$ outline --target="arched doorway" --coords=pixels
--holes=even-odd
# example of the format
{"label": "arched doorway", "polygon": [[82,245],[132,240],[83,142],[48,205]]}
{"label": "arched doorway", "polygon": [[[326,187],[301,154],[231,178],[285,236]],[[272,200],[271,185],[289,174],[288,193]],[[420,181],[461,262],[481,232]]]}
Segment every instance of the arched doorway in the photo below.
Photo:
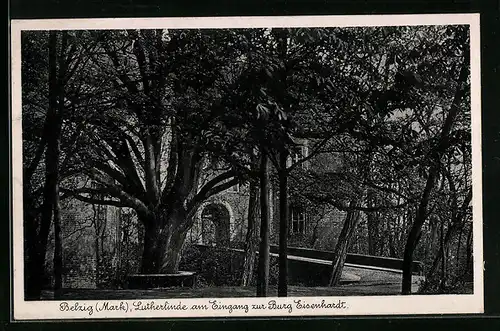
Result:
{"label": "arched doorway", "polygon": [[220,204],[208,204],[203,209],[201,215],[201,232],[203,244],[222,246],[229,246],[230,238],[230,215],[228,209],[224,206]]}

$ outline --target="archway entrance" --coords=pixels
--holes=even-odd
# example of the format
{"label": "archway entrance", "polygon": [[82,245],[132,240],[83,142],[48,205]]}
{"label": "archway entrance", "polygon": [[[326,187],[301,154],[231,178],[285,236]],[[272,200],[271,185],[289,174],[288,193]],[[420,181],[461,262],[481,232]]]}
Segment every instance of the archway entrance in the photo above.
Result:
{"label": "archway entrance", "polygon": [[202,212],[201,217],[202,243],[208,245],[229,246],[230,240],[230,214],[226,207],[220,204],[210,204],[205,206]]}

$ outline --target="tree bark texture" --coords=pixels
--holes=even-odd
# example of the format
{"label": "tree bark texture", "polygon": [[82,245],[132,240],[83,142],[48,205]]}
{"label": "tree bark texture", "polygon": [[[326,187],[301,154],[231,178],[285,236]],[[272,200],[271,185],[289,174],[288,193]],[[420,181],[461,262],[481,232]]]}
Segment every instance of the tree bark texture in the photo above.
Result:
{"label": "tree bark texture", "polygon": [[281,151],[280,156],[279,190],[279,200],[280,216],[279,225],[280,223],[279,232],[279,268],[278,291],[278,296],[283,297],[287,297],[288,279],[288,261],[287,257],[288,255],[287,251],[288,227],[289,216],[288,191],[288,176],[286,168],[286,163],[288,155],[287,151]]}
{"label": "tree bark texture", "polygon": [[[426,279],[429,280],[435,276],[435,273],[438,267],[439,263],[445,260],[444,254],[449,248],[453,240],[456,236],[458,231],[459,236],[461,237],[465,220],[466,222],[466,210],[471,202],[472,196],[472,190],[470,189],[468,194],[464,200],[460,209],[456,214],[455,218],[450,226],[446,232],[446,234],[443,239],[441,249],[434,259],[426,275]],[[462,245],[459,239],[458,248]],[[457,260],[459,257],[457,254]]]}
{"label": "tree bark texture", "polygon": [[268,162],[267,152],[262,148],[261,154],[260,175],[260,199],[261,215],[260,235],[259,258],[258,268],[257,289],[257,297],[266,297],[268,294],[269,274],[270,256],[270,246],[269,237],[270,233],[269,222],[269,185]]}
{"label": "tree bark texture", "polygon": [[347,255],[347,251],[355,229],[358,222],[360,218],[360,211],[356,208],[359,207],[359,201],[355,198],[350,201],[349,207],[349,211],[348,211],[340,234],[335,247],[334,252],[334,259],[332,262],[332,270],[329,285],[334,286],[338,285],[340,281],[345,261]]}
{"label": "tree bark texture", "polygon": [[[45,158],[45,181],[43,191],[43,202],[41,212],[41,219],[36,248],[38,252],[35,255],[35,266],[34,271],[39,283],[34,286],[39,291],[46,276],[45,263],[47,250],[48,238],[53,216],[59,217],[59,192],[58,188],[59,178],[60,138],[61,131],[63,104],[64,97],[61,77],[65,72],[62,55],[59,58],[59,71],[58,67],[57,40],[57,32],[51,31],[49,35],[49,89],[47,117],[47,122],[48,126],[47,130]],[[58,262],[53,266],[57,268],[56,272],[60,273],[62,267],[60,258],[62,246],[60,242],[60,219],[56,235],[56,250],[54,258]],[[66,35],[63,32],[61,49],[65,48]],[[57,286],[61,286],[61,279],[56,280]],[[61,275],[56,275],[56,278],[61,278]]]}
{"label": "tree bark texture", "polygon": [[[371,211],[366,213],[367,218],[368,234],[368,251],[369,255],[378,255],[380,251],[380,228],[379,230],[380,224],[379,216],[376,211]],[[367,196],[367,203],[368,207],[375,207],[375,197],[373,192],[370,192]]]}
{"label": "tree bark texture", "polygon": [[243,271],[241,285],[244,286],[249,286],[252,281],[254,267],[255,263],[257,244],[257,237],[256,233],[257,227],[256,221],[257,215],[259,187],[257,182],[252,180],[250,183],[249,194],[248,216],[247,233],[246,233],[244,253],[245,254],[243,267]]}
{"label": "tree bark texture", "polygon": [[56,192],[54,206],[54,239],[55,243],[53,260],[54,270],[54,290],[57,296],[62,289],[63,283],[63,249],[61,231],[61,224],[59,190],[59,186],[60,185],[56,184]]}

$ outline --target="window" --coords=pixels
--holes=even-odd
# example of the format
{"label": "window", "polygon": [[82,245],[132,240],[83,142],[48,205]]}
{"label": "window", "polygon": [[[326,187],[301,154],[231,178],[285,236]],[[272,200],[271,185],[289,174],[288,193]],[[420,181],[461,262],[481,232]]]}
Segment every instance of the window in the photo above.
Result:
{"label": "window", "polygon": [[290,151],[290,155],[287,166],[290,166],[299,162],[301,162],[299,166],[303,169],[306,169],[306,162],[302,162],[301,160],[307,156],[307,150],[306,146],[298,145],[299,146],[294,146]]}
{"label": "window", "polygon": [[294,146],[292,149],[290,154],[291,154],[292,163],[296,163],[300,161],[303,157],[303,150],[302,146]]}
{"label": "window", "polygon": [[306,217],[304,209],[300,207],[292,207],[290,211],[291,223],[291,233],[294,234],[305,234],[305,223]]}

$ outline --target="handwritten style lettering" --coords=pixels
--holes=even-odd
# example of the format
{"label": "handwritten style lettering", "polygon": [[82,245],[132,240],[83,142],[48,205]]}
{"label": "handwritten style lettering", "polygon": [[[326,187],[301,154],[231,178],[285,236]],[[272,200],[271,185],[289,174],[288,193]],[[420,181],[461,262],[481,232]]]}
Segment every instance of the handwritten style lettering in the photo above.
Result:
{"label": "handwritten style lettering", "polygon": [[211,308],[214,310],[226,310],[230,313],[232,313],[234,309],[235,310],[242,310],[246,313],[248,313],[249,309],[249,305],[247,304],[224,304],[215,300],[209,300],[210,305],[211,303]]}
{"label": "handwritten style lettering", "polygon": [[273,299],[266,301],[251,304],[237,303],[229,303],[214,299],[210,299],[198,303],[186,304],[181,301],[173,302],[166,301],[160,302],[153,300],[131,301],[122,301],[118,302],[108,301],[97,302],[93,305],[89,303],[71,302],[64,301],[59,304],[59,310],[62,312],[84,312],[88,314],[112,312],[112,313],[140,311],[205,311],[211,310],[231,314],[234,312],[247,313],[254,311],[273,311],[279,314],[280,312],[291,314],[295,310],[333,310],[348,309],[348,305],[345,301],[332,299],[328,300],[323,299],[321,300],[313,298],[309,299],[281,300]]}
{"label": "handwritten style lettering", "polygon": [[268,309],[271,310],[283,310],[281,309],[288,311],[288,313],[291,313],[292,311],[292,304],[290,303],[286,303],[278,304],[277,305],[276,300],[270,300],[268,303]]}
{"label": "handwritten style lettering", "polygon": [[170,310],[177,311],[181,311],[188,310],[188,306],[179,301],[177,304],[173,304],[166,301],[164,303],[160,304],[155,303],[155,301],[144,302],[142,301],[135,301],[134,303],[133,301],[134,310],[138,310],[141,311],[145,310],[158,311]]}
{"label": "handwritten style lettering", "polygon": [[128,303],[122,301],[121,303],[115,304],[108,302],[103,302],[102,304],[96,303],[96,310],[97,312],[106,311],[122,311],[127,312],[128,310]]}
{"label": "handwritten style lettering", "polygon": [[77,302],[71,303],[65,302],[61,302],[59,306],[59,310],[62,312],[86,312],[90,315],[94,314],[94,309],[92,305],[88,305]]}
{"label": "handwritten style lettering", "polygon": [[319,303],[309,303],[304,300],[294,300],[295,305],[297,309],[346,309],[347,307],[346,302],[344,301],[338,300],[338,302],[332,302],[328,303],[323,300]]}

